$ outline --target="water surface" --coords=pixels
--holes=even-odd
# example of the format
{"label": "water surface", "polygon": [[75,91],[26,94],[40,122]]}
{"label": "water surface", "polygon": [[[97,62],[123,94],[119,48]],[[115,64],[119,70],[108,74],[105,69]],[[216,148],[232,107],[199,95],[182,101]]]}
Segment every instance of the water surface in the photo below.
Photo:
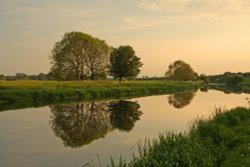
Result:
{"label": "water surface", "polygon": [[234,107],[241,106],[249,107],[249,105],[246,99],[250,97],[248,94],[228,94],[210,89],[208,92],[188,92],[171,95],[150,96],[125,100],[109,101],[86,102],[49,106],[38,108],[32,108],[1,112],[0,115],[0,166],[9,167],[17,166],[22,167],[67,167],[69,166],[80,167],[89,162],[97,166],[100,162],[103,166],[109,163],[109,157],[111,156],[117,161],[121,156],[128,159],[132,152],[136,152],[136,146],[140,141],[143,142],[147,138],[151,139],[157,137],[160,132],[171,131],[178,132],[187,131],[191,121],[199,117],[209,117],[217,106],[229,109]]}

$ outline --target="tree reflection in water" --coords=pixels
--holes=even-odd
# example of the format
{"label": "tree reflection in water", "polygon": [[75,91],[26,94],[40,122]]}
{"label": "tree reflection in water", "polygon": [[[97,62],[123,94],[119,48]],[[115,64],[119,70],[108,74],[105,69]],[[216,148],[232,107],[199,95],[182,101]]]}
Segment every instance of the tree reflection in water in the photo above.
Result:
{"label": "tree reflection in water", "polygon": [[98,138],[104,137],[107,132],[112,128],[109,123],[109,114],[107,111],[107,103],[98,103],[90,102],[88,103],[82,103],[63,105],[52,106],[51,109],[52,114],[51,119],[52,128],[56,136],[60,137],[63,141],[66,147],[81,147],[81,146],[89,143],[94,140]]}
{"label": "tree reflection in water", "polygon": [[133,128],[136,121],[139,120],[140,120],[140,115],[141,117],[142,113],[140,110],[139,112],[140,106],[137,102],[127,101],[123,101],[121,100],[117,102],[111,102],[109,105],[109,110],[111,114],[110,117],[111,121],[110,119],[112,125],[114,129],[116,128],[122,131],[126,131],[129,132]]}
{"label": "tree reflection in water", "polygon": [[53,130],[56,136],[60,137],[63,141],[65,146],[74,148],[82,146],[88,144],[97,139],[102,138],[110,131],[117,128],[117,129],[125,131],[129,131],[133,128],[136,121],[139,120],[142,113],[139,109],[140,109],[140,105],[136,102],[128,101],[124,101],[120,101],[108,102],[85,102],[74,104],[59,105],[51,106],[51,110],[52,114],[50,123]]}
{"label": "tree reflection in water", "polygon": [[182,92],[184,93],[179,93],[171,95],[168,96],[168,103],[174,107],[178,109],[181,109],[190,104],[193,99],[195,95],[195,92]]}

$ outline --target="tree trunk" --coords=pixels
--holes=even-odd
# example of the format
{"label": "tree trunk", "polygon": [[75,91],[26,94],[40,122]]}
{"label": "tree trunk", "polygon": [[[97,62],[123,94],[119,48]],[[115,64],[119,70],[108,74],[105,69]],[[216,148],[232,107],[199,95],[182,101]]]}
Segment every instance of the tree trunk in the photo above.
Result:
{"label": "tree trunk", "polygon": [[91,75],[90,73],[90,79],[93,80],[94,80],[95,75],[94,68],[92,65],[90,71]]}
{"label": "tree trunk", "polygon": [[76,53],[76,80],[79,81],[80,79],[80,60],[78,55]]}
{"label": "tree trunk", "polygon": [[94,80],[94,74],[92,72],[90,78],[92,80]]}
{"label": "tree trunk", "polygon": [[119,77],[119,83],[123,82],[122,81],[122,77]]}
{"label": "tree trunk", "polygon": [[80,79],[80,72],[78,68],[76,70],[76,80],[79,81]]}

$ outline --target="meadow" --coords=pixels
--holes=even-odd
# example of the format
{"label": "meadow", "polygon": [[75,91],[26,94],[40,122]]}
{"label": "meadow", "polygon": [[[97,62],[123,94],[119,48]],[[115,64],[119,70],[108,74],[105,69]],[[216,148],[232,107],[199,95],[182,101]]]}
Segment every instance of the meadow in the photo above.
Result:
{"label": "meadow", "polygon": [[221,109],[217,109],[213,117],[209,119],[197,119],[192,125],[189,132],[176,134],[169,132],[162,134],[160,134],[158,138],[152,141],[147,141],[143,144],[140,144],[138,151],[140,156],[133,156],[132,161],[128,162],[122,159],[116,164],[112,159],[110,166],[113,167],[176,167],[228,167],[232,166],[243,167],[249,166],[250,162],[250,108],[237,108],[225,111]]}
{"label": "meadow", "polygon": [[164,94],[190,90],[194,90],[199,88],[200,84],[199,82],[185,82],[163,81],[125,81],[121,83],[114,81],[89,81],[71,82],[49,81],[41,81],[22,80],[18,81],[0,81],[0,104],[43,104],[64,101],[93,100],[92,99],[114,98],[129,97],[140,96],[156,94]]}

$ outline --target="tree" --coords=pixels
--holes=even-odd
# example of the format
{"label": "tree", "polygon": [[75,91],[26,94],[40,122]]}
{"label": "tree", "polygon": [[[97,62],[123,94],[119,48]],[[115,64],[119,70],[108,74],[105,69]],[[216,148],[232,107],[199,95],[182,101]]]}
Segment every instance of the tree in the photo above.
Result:
{"label": "tree", "polygon": [[230,74],[232,75],[228,76],[226,81],[227,85],[236,85],[240,83],[244,80],[245,77],[243,75],[239,74]]}
{"label": "tree", "polygon": [[165,73],[165,77],[169,78],[169,79],[181,81],[186,81],[190,80],[192,81],[197,80],[198,74],[195,72],[194,71],[190,65],[181,60],[177,60],[179,61],[176,61],[172,64],[169,65],[169,70]]}
{"label": "tree", "polygon": [[96,76],[105,72],[108,64],[109,54],[109,47],[106,42],[97,38],[93,38],[93,37],[87,34],[80,32],[70,32],[65,34],[62,40],[56,43],[53,49],[50,57],[52,66],[50,72],[56,79],[61,80],[74,80],[89,79],[94,80]]}
{"label": "tree", "polygon": [[110,50],[107,44],[103,41],[98,39],[94,39],[91,43],[92,46],[90,46],[85,55],[83,60],[86,67],[86,74],[91,77],[89,78],[93,81],[96,76],[104,76],[105,79],[106,69],[108,65]]}
{"label": "tree", "polygon": [[28,76],[26,74],[22,73],[16,73],[15,77],[17,81],[18,80],[26,80]]}
{"label": "tree", "polygon": [[6,77],[4,75],[0,75],[0,80],[6,80]]}
{"label": "tree", "polygon": [[199,76],[199,80],[202,81],[207,84],[209,83],[209,79],[206,75],[202,74]]}
{"label": "tree", "polygon": [[140,61],[140,58],[135,55],[135,53],[134,49],[130,46],[120,46],[119,48],[115,48],[111,53],[110,59],[110,63],[111,63],[109,71],[110,75],[114,77],[114,78],[118,78],[120,83],[122,80],[122,78],[129,77],[135,77],[140,73],[140,69],[139,68],[143,65]]}
{"label": "tree", "polygon": [[209,76],[210,81],[213,83],[221,83],[231,85],[236,85],[243,81],[250,73],[242,73],[240,72],[236,73],[230,72],[226,72],[223,74],[217,75],[213,75]]}

